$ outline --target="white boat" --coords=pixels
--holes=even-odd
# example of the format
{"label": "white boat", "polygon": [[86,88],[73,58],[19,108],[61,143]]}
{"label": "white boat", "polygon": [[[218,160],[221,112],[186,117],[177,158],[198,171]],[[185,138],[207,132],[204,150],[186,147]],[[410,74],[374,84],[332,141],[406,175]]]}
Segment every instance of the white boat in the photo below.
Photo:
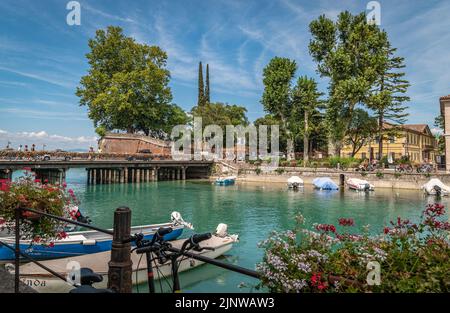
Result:
{"label": "white boat", "polygon": [[[108,280],[108,262],[111,260],[110,251],[99,253],[61,259],[50,260],[39,262],[52,269],[58,273],[66,277],[71,273],[73,264],[79,264],[80,268],[89,268],[96,273],[102,275],[103,281],[98,283],[94,283],[92,287],[99,288],[106,288]],[[20,277],[21,281],[41,293],[66,293],[73,289],[73,285],[59,278],[54,276],[34,263],[28,263],[20,266]],[[210,239],[201,242],[199,246],[214,248],[214,250],[203,250],[199,252],[192,250],[189,252],[211,258],[216,258],[223,255],[232,248],[233,243],[238,242],[237,235],[226,235],[222,237],[215,233]],[[132,281],[133,285],[140,284],[147,282],[147,268],[145,255],[137,254],[134,251],[131,255],[132,265]],[[154,279],[166,278],[171,276],[171,264],[168,260],[165,264],[157,264],[153,269]],[[197,267],[204,263],[194,259],[184,258],[180,258],[179,273]],[[171,242],[172,246],[176,248],[180,248],[186,239],[180,239]]]}
{"label": "white boat", "polygon": [[[111,250],[112,236],[95,230],[84,231],[69,232],[67,238],[55,240],[53,247],[48,247],[44,245],[36,244],[31,245],[31,240],[20,240],[20,246],[21,250],[36,260],[44,260],[97,253]],[[161,227],[170,227],[174,230],[163,237],[167,240],[173,240],[178,238],[182,234],[184,227],[192,228],[191,224],[184,221],[179,212],[174,211],[171,215],[171,222],[165,223],[130,227],[132,233],[143,233],[146,239],[151,239],[156,231]],[[12,261],[15,257],[14,251],[0,245],[0,264]],[[1,241],[13,247],[15,246],[15,237],[0,237]]]}
{"label": "white boat", "polygon": [[304,186],[304,182],[300,177],[296,176],[291,176],[287,181],[288,188],[293,189],[303,188]]}
{"label": "white boat", "polygon": [[368,181],[356,178],[349,178],[347,181],[347,185],[349,188],[350,189],[360,191],[373,191],[374,189],[374,185],[369,183]]}
{"label": "white boat", "polygon": [[450,193],[450,187],[444,184],[443,182],[436,178],[432,178],[432,179],[422,186],[423,191],[429,195],[449,195]]}
{"label": "white boat", "polygon": [[217,186],[218,185],[232,185],[236,182],[234,181],[238,178],[235,176],[228,176],[226,177],[221,177],[217,178],[215,182]]}

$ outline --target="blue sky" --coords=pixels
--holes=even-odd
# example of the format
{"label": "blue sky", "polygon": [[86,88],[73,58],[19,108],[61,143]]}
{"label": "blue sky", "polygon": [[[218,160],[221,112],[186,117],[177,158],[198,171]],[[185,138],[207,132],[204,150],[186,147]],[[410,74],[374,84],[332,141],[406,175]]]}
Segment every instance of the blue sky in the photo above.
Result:
{"label": "blue sky", "polygon": [[[298,75],[307,75],[317,79],[322,90],[326,89],[327,81],[316,74],[316,66],[308,53],[309,33],[308,24],[322,13],[334,19],[341,10],[349,10],[354,13],[365,11],[368,1],[240,0],[100,1],[79,0],[81,7],[81,26],[66,25],[66,0],[44,0],[38,1],[0,0],[0,148],[11,140],[13,145],[34,143],[50,147],[85,148],[96,142],[92,122],[87,118],[86,109],[78,106],[78,98],[73,94],[80,78],[88,70],[84,54],[88,53],[87,40],[93,36],[96,29],[112,25],[122,26],[126,34],[141,42],[162,47],[168,54],[168,66],[172,74],[171,85],[175,103],[188,110],[196,103],[198,61],[210,64],[211,100],[246,106],[251,121],[264,114],[260,100],[262,93],[262,70],[272,57],[281,56],[295,59],[298,65]],[[398,54],[405,57],[407,77],[413,86],[408,90],[411,97],[409,123],[432,123],[439,111],[439,97],[450,93],[450,32],[450,1],[391,1],[381,1],[381,25],[388,33],[393,46],[398,48]]]}

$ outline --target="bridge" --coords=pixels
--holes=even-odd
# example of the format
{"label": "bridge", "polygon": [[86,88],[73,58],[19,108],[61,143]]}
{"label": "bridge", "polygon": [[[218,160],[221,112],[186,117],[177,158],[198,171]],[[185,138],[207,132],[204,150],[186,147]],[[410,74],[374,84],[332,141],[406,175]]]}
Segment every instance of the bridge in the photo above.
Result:
{"label": "bridge", "polygon": [[66,161],[19,160],[0,160],[0,179],[11,179],[13,171],[27,169],[37,174],[35,179],[47,180],[51,183],[61,183],[65,181],[66,171],[72,168],[85,168],[87,172],[87,184],[134,183],[164,180],[182,180],[196,178],[205,178],[209,176],[212,168],[213,161],[186,161],[164,160],[134,160],[130,161],[124,160],[79,160],[73,159]]}

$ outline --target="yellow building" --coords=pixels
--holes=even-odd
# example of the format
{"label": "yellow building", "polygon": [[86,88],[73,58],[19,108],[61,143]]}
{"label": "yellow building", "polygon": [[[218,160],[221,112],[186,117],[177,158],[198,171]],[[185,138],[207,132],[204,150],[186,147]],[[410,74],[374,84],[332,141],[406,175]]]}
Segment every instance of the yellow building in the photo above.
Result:
{"label": "yellow building", "polygon": [[[436,163],[436,157],[438,154],[438,147],[437,142],[428,125],[424,124],[405,124],[398,126],[398,131],[395,136],[384,136],[383,145],[383,151],[382,156],[390,156],[393,160],[397,160],[404,156],[409,156],[409,159],[414,163],[418,163],[431,162]],[[354,157],[360,159],[379,159],[379,142],[378,138],[374,138],[373,140],[365,145],[356,153]],[[352,145],[345,145],[341,152],[341,157],[350,157],[352,153]],[[385,123],[384,128],[387,130],[394,127],[391,124]]]}

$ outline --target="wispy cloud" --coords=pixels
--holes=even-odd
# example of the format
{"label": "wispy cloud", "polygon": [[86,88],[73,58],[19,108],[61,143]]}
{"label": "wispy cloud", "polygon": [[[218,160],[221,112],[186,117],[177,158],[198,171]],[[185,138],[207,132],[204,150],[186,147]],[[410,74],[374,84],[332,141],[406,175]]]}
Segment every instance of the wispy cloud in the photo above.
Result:
{"label": "wispy cloud", "polygon": [[18,70],[11,68],[0,66],[0,71],[4,71],[8,72],[28,78],[44,82],[61,87],[68,88],[73,88],[74,86],[73,84],[65,82],[65,79],[57,79],[46,76],[46,74],[41,73],[27,72]]}

